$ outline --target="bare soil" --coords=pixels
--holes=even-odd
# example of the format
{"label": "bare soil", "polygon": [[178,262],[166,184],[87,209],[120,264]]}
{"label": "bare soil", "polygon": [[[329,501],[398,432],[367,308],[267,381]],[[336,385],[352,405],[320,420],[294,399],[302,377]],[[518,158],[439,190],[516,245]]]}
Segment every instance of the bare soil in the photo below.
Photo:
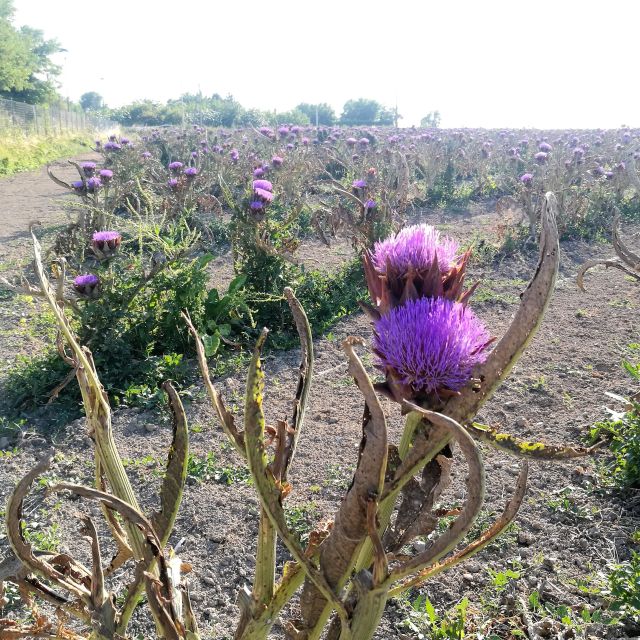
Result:
{"label": "bare soil", "polygon": [[[580,587],[599,585],[609,564],[630,557],[630,535],[639,526],[640,494],[621,494],[607,486],[598,468],[607,460],[606,450],[596,457],[563,463],[539,462],[531,464],[528,493],[513,531],[469,562],[429,583],[423,590],[442,612],[467,596],[476,631],[512,639],[511,623],[523,626],[520,603],[536,590],[542,601],[579,610],[599,605],[599,597]],[[556,292],[540,330],[511,375],[477,419],[523,438],[557,444],[583,445],[591,424],[608,416],[605,408],[622,409],[605,392],[629,396],[636,390],[619,363],[630,354],[626,345],[638,341],[639,287],[616,273],[594,271],[587,278],[587,293],[580,292],[575,285],[576,269],[584,260],[612,255],[610,245],[564,242]],[[190,425],[192,453],[200,459],[214,453],[208,472],[189,480],[171,544],[182,540],[181,557],[195,567],[188,580],[203,637],[231,638],[238,611],[235,601],[238,589],[252,581],[259,506],[253,487],[242,479],[241,462],[228,445],[200,384],[183,397]],[[348,375],[340,343],[345,336],[358,335],[368,342],[371,332],[367,319],[358,314],[341,322],[325,337],[316,339],[316,375],[307,419],[291,477],[293,491],[285,503],[303,521],[317,522],[332,518],[355,465],[361,434],[362,399]],[[40,171],[0,181],[0,258],[7,274],[29,259],[26,225],[36,217],[50,228],[65,221],[58,188]],[[113,415],[116,440],[142,504],[152,511],[172,431],[166,415],[124,408]],[[92,482],[92,447],[82,420],[76,420],[51,437],[35,431],[27,421],[24,438],[16,445],[15,456],[0,459],[0,500],[4,501],[17,481],[48,446],[60,452],[52,474],[88,483]],[[502,334],[513,317],[521,290],[534,272],[537,256],[534,250],[488,266],[473,266],[470,278],[482,281],[473,307],[497,337]],[[268,424],[291,414],[298,364],[296,350],[269,357],[264,365],[267,378],[265,404]],[[85,555],[88,545],[78,542],[77,526],[72,517],[82,504],[66,501],[58,507],[38,496],[31,501],[27,519],[40,533],[56,523],[62,549]],[[39,347],[37,335],[25,339],[19,322],[36,317],[37,309],[17,300],[0,301],[0,356],[7,367],[19,352],[32,353]],[[475,207],[465,212],[424,212],[416,218],[434,224],[461,240],[494,236],[500,220],[489,208]],[[501,510],[514,487],[519,461],[483,447],[487,471],[487,500],[481,523],[487,527]],[[399,602],[390,604],[377,638],[412,638],[416,635],[402,626],[407,614]],[[558,621],[550,637],[633,637],[621,629],[590,623],[572,634]],[[244,376],[215,380],[229,407],[241,414]],[[446,506],[461,504],[465,496],[463,467],[442,501]],[[500,572],[510,567],[521,575],[504,592],[494,587],[489,571]],[[399,438],[401,423],[398,406],[384,399],[393,441]],[[303,255],[327,262],[327,252],[315,241],[303,250]],[[135,619],[135,630],[147,638],[154,636],[148,621],[143,615]],[[346,242],[331,250],[336,262],[350,255]],[[11,551],[0,533],[0,563]],[[125,587],[125,575],[115,578],[116,591]],[[280,567],[288,555],[281,548]],[[373,362],[361,349],[368,367]]]}

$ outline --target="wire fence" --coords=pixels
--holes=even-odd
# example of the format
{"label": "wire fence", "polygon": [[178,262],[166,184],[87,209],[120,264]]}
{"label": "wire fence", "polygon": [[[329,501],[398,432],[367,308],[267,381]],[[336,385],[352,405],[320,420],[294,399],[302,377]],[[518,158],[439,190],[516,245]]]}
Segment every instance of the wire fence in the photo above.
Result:
{"label": "wire fence", "polygon": [[88,114],[79,108],[75,109],[70,105],[48,106],[32,105],[8,99],[0,98],[0,134],[18,131],[22,131],[26,134],[45,135],[52,135],[75,132],[98,131],[105,131],[117,128],[118,124],[106,118]]}

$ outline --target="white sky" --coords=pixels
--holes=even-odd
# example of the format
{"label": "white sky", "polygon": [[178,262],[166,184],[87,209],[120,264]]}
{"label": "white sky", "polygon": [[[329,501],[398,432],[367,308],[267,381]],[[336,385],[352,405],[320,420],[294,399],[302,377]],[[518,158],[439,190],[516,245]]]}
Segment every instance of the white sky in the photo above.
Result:
{"label": "white sky", "polygon": [[105,0],[88,4],[74,0],[15,0],[16,23],[43,29],[47,37],[56,37],[68,51],[59,57],[63,66],[62,93],[75,100],[86,91],[98,91],[112,107],[145,98],[161,101],[189,92],[232,94],[246,107],[286,110],[301,102],[328,101],[339,116],[343,103],[349,98],[370,97],[392,108],[397,100],[403,127],[415,124],[431,110],[439,109],[444,127],[469,126],[563,128],[640,126],[640,0],[443,0],[436,2],[429,0],[316,0],[312,2],[280,0]]}

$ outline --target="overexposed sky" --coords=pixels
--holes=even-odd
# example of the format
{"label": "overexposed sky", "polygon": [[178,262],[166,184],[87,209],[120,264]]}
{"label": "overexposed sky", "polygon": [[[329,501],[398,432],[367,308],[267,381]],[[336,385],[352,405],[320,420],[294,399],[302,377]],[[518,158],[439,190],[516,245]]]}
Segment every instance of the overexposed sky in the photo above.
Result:
{"label": "overexposed sky", "polygon": [[112,107],[145,98],[161,101],[189,92],[231,94],[246,107],[287,110],[302,102],[329,102],[339,116],[343,103],[350,98],[370,97],[392,108],[397,101],[402,127],[420,123],[420,118],[436,108],[442,113],[442,126],[572,128],[640,126],[639,36],[640,0],[439,0],[387,0],[316,0],[312,2],[281,0],[112,0],[88,4],[72,0],[15,0],[16,23],[43,29],[47,37],[56,37],[67,51],[58,58],[64,67],[61,92],[76,101],[85,91],[98,91]]}

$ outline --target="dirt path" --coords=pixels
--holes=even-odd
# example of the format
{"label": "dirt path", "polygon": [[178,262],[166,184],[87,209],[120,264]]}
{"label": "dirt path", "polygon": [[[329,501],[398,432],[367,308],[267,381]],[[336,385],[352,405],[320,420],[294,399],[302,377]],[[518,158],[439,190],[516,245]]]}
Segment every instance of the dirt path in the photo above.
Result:
{"label": "dirt path", "polygon": [[[28,228],[31,221],[39,221],[48,226],[64,223],[67,219],[62,204],[68,195],[47,176],[46,168],[44,167],[36,171],[24,172],[0,180],[0,261],[4,262],[8,259],[15,259],[21,252],[20,247],[29,235]],[[56,176],[64,180],[77,180],[77,170],[64,160],[58,160],[51,165]],[[78,162],[97,159],[97,155],[90,152],[74,159]]]}

